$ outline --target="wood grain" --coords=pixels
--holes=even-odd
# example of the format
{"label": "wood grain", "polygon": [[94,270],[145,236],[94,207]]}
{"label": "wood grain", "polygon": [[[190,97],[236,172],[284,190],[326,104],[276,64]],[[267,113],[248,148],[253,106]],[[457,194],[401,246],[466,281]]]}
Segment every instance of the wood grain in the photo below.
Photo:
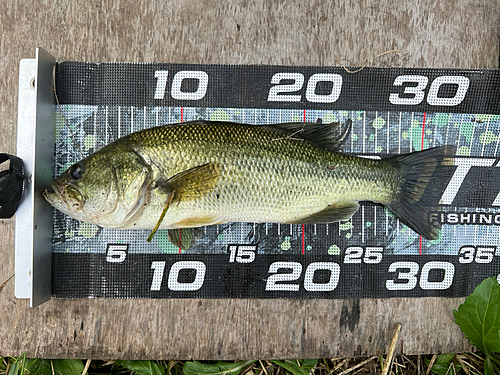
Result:
{"label": "wood grain", "polygon": [[[16,134],[18,65],[21,58],[33,57],[36,45],[44,47],[59,60],[173,62],[202,63],[313,65],[334,65],[336,59],[347,58],[357,65],[418,67],[498,68],[499,46],[498,1],[441,1],[421,0],[414,2],[351,0],[339,2],[314,0],[310,1],[240,0],[210,1],[206,0],[150,1],[97,0],[23,1],[0,1],[0,75],[2,84],[0,94],[0,151],[15,153]],[[460,304],[460,299],[324,300],[53,300],[36,309],[29,309],[27,301],[15,299],[12,279],[0,293],[0,355],[18,355],[26,350],[28,356],[51,358],[161,358],[176,359],[311,358],[379,354],[387,350],[396,323],[402,323],[401,341],[396,351],[410,353],[460,352],[471,348],[453,321],[452,310]],[[0,220],[0,284],[14,272],[14,220]],[[372,61],[373,56],[390,49],[406,49],[405,53],[389,54]]]}

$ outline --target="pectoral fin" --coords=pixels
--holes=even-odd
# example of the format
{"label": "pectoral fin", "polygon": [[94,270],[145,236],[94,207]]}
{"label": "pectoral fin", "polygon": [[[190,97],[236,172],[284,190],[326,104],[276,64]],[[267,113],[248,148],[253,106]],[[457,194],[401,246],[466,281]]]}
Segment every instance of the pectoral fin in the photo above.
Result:
{"label": "pectoral fin", "polygon": [[217,184],[221,176],[221,168],[219,164],[212,162],[211,162],[188,169],[177,174],[168,179],[159,179],[156,181],[155,188],[158,188],[168,194],[175,190],[176,192],[175,201],[185,200],[192,200],[200,198],[212,192],[214,188]]}
{"label": "pectoral fin", "polygon": [[178,247],[185,250],[191,247],[201,236],[203,232],[198,228],[185,228],[181,229],[168,229],[168,237],[171,243]]}
{"label": "pectoral fin", "polygon": [[312,224],[329,223],[336,222],[348,219],[358,210],[359,206],[357,202],[348,201],[350,202],[340,202],[330,205],[326,208],[311,215],[305,217],[299,218],[288,223],[292,224]]}
{"label": "pectoral fin", "polygon": [[[205,164],[188,169],[179,173],[168,179],[161,178],[157,180],[154,187],[162,191],[167,195],[166,202],[158,221],[147,240],[149,242],[151,241],[159,227],[173,199],[178,202],[182,200],[186,201],[200,198],[213,190],[219,180],[221,174],[221,170],[218,164],[210,162]],[[194,237],[189,235],[187,238]],[[187,231],[189,232],[190,227]],[[182,242],[184,243],[184,238]]]}

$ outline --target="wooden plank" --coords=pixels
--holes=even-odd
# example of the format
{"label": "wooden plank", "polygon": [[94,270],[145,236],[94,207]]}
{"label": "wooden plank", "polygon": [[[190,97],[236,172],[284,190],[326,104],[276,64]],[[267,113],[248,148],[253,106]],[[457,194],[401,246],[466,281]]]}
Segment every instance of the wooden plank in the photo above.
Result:
{"label": "wooden plank", "polygon": [[[56,2],[38,2],[8,1],[0,3],[0,75],[3,84],[0,93],[0,151],[15,153],[18,63],[21,58],[33,57],[35,45],[43,46],[59,60],[171,62],[205,63],[317,65],[334,65],[337,58],[348,58],[358,65],[422,67],[498,68],[498,2],[420,0],[416,2],[350,0],[341,2],[319,1],[213,1],[185,0],[160,2],[104,0],[87,2],[63,0]],[[436,298],[367,300],[53,300],[36,309],[29,309],[27,301],[15,299],[12,279],[0,293],[0,355],[18,355],[25,350],[28,356],[51,358],[128,358],[208,359],[333,357],[383,353],[387,350],[395,324],[402,323],[401,342],[396,350],[407,354],[469,351],[470,346],[453,321],[452,312],[462,300]],[[14,273],[14,222],[0,219],[0,284]],[[390,54],[371,62],[373,56],[390,49],[407,49],[406,53]]]}

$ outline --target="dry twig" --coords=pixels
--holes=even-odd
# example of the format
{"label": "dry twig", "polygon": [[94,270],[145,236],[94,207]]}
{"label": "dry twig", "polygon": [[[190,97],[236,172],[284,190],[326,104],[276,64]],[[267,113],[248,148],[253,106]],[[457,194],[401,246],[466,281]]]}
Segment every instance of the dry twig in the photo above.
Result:
{"label": "dry twig", "polygon": [[341,61],[345,61],[352,65],[355,65],[350,60],[346,59],[338,59],[337,58],[336,63],[342,66],[346,72],[351,73],[351,74],[356,73],[364,69],[368,63],[382,56],[390,53],[399,52],[404,52],[407,50],[391,50],[384,52],[374,57],[366,63],[360,68],[357,69],[353,71],[349,70]]}
{"label": "dry twig", "polygon": [[346,358],[336,365],[334,367],[332,370],[332,372],[343,366],[347,361],[348,363],[350,359],[348,358]]}
{"label": "dry twig", "polygon": [[474,368],[476,370],[471,364],[466,364],[466,363],[462,357],[461,355],[457,355],[456,357],[462,367],[462,368],[466,374],[466,375],[470,375],[470,372],[468,368],[467,368],[468,366]]}
{"label": "dry twig", "polygon": [[267,371],[264,365],[260,359],[259,362],[265,374],[268,375]]}
{"label": "dry twig", "polygon": [[387,375],[389,370],[391,366],[391,363],[393,359],[395,349],[401,328],[401,324],[397,323],[396,326],[393,337],[391,341],[387,356],[384,367],[382,373],[382,375]]}
{"label": "dry twig", "polygon": [[90,367],[91,359],[88,359],[84,368],[84,372],[83,370],[82,375],[86,375],[89,368]]}
{"label": "dry twig", "polygon": [[428,366],[426,373],[426,375],[430,375],[429,374],[431,370],[433,365],[437,358],[437,354],[434,354]]}
{"label": "dry twig", "polygon": [[0,285],[0,292],[3,289],[10,279],[11,280],[14,276],[14,274],[11,275],[11,276]]}
{"label": "dry twig", "polygon": [[377,358],[377,356],[373,356],[369,358],[348,369],[340,373],[339,375],[344,375],[349,373],[363,366],[373,360]]}

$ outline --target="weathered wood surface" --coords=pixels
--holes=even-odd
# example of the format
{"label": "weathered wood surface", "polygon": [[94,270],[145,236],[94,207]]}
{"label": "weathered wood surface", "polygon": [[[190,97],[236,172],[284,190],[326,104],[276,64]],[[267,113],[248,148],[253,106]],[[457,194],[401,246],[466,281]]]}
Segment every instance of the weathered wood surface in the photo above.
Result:
{"label": "weathered wood surface", "polygon": [[[262,1],[230,0],[127,1],[111,0],[73,1],[24,1],[10,0],[0,2],[0,151],[15,153],[16,135],[18,62],[22,58],[33,57],[35,46],[43,46],[59,60],[172,62],[205,63],[316,65],[334,65],[336,59],[346,58],[361,66],[382,51],[405,48],[406,53],[390,54],[373,61],[370,65],[379,66],[478,68],[498,68],[499,1],[422,0],[405,2],[356,0],[338,1]],[[396,322],[402,324],[401,341],[397,349],[407,354],[463,351],[471,348],[453,321],[452,311],[462,300],[428,298],[348,301],[326,300],[53,300],[35,309],[29,309],[27,301],[14,299],[14,283],[12,279],[0,293],[0,355],[18,355],[25,350],[28,356],[51,358],[175,358],[179,359],[296,358],[348,356],[386,352]],[[0,284],[14,273],[14,219],[0,221]]]}

